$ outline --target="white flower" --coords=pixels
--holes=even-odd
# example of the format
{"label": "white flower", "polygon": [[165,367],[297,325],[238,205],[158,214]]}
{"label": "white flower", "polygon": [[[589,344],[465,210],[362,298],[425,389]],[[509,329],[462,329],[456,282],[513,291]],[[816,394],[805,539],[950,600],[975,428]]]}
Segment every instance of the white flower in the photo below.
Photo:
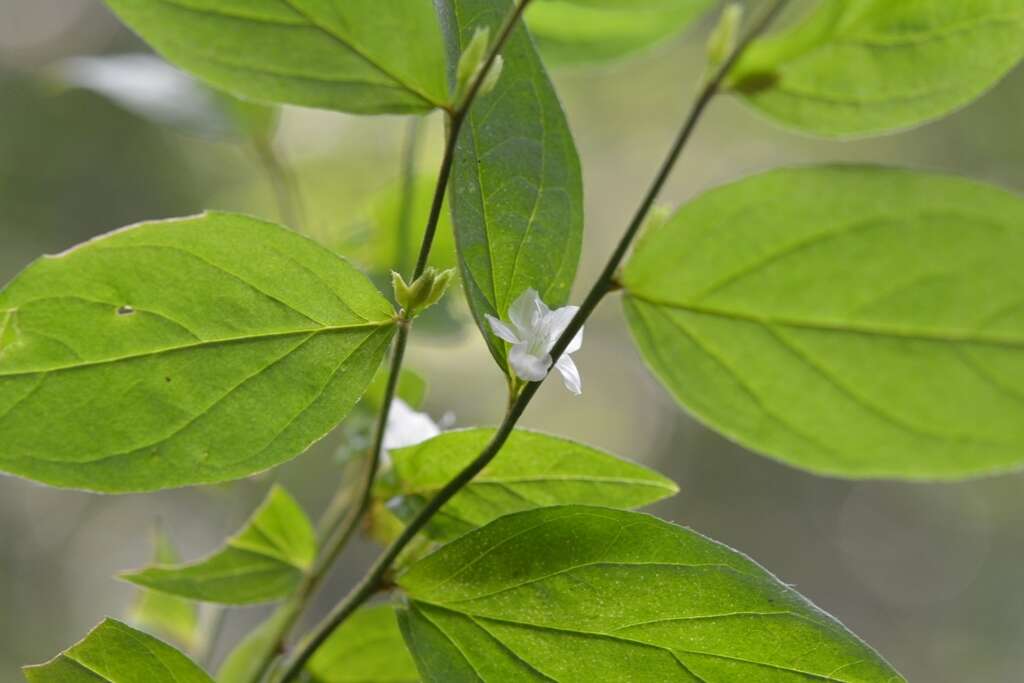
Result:
{"label": "white flower", "polygon": [[389,451],[419,444],[440,434],[442,429],[433,421],[427,413],[416,411],[400,398],[395,397],[392,402],[387,421],[382,444],[383,448]]}
{"label": "white flower", "polygon": [[[510,325],[490,315],[486,316],[491,327],[497,336],[512,345],[508,356],[509,364],[517,376],[528,381],[541,381],[546,377],[552,366],[551,348],[568,326],[578,309],[576,306],[566,306],[551,312],[533,288],[524,291],[509,308]],[[575,395],[581,394],[581,380],[577,367],[569,355],[581,348],[583,331],[581,327],[554,366],[562,376],[566,388]]]}

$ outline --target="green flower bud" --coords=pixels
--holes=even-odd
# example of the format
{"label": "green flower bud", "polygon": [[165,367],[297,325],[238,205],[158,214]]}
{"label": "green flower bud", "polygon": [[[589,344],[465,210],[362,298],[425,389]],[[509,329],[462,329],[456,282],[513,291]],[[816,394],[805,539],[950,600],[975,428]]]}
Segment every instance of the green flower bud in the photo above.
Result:
{"label": "green flower bud", "polygon": [[718,23],[709,36],[706,47],[709,72],[714,72],[722,65],[736,47],[740,28],[743,17],[744,9],[741,4],[734,2],[726,7],[721,16]]}
{"label": "green flower bud", "polygon": [[475,31],[472,39],[460,56],[456,71],[455,101],[460,102],[466,93],[470,83],[482,66],[486,56],[490,38],[490,27],[478,27]]}
{"label": "green flower bud", "polygon": [[400,274],[392,271],[392,281],[395,299],[409,317],[414,317],[427,308],[435,304],[445,293],[454,275],[454,269],[439,271],[433,267],[428,267],[421,276],[411,284],[407,284]]}
{"label": "green flower bud", "polygon": [[497,55],[484,81],[482,82],[479,93],[481,95],[485,95],[492,91],[496,85],[502,72],[504,61],[501,55]]}

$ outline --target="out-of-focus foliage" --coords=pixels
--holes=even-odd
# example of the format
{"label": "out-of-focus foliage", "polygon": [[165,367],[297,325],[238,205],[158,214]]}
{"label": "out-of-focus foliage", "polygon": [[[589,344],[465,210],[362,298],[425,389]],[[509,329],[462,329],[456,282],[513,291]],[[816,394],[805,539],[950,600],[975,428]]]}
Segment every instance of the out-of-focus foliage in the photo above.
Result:
{"label": "out-of-focus foliage", "polygon": [[371,681],[378,683],[416,683],[420,681],[415,664],[406,648],[399,630],[394,608],[389,605],[379,605],[361,609],[333,633],[317,651],[307,668],[315,683],[364,683]]}
{"label": "out-of-focus foliage", "polygon": [[527,12],[527,22],[544,58],[554,64],[582,64],[599,63],[623,57],[665,41],[678,34],[715,5],[713,0],[535,0]]}
{"label": "out-of-focus foliage", "polygon": [[[140,627],[160,635],[169,637],[189,651],[195,651],[200,644],[199,613],[198,606],[194,601],[157,591],[142,589],[138,594],[136,602],[131,611],[131,621]],[[165,565],[175,564],[181,560],[170,539],[160,526],[153,533],[154,550],[153,559],[154,564]]]}

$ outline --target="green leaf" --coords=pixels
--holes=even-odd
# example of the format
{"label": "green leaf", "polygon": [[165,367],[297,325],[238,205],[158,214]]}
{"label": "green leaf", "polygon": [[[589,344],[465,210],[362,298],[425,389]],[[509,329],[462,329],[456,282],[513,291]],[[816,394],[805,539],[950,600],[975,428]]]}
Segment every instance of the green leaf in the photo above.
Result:
{"label": "green leaf", "polygon": [[242,97],[365,114],[386,113],[424,113],[447,103],[444,48],[437,17],[431,3],[393,0],[107,0],[119,17],[170,61],[186,69],[215,86]]}
{"label": "green leaf", "polygon": [[652,370],[683,405],[716,429],[747,446],[811,471],[840,476],[948,479],[1012,469],[1024,463],[1024,259],[1024,201],[1006,191],[952,177],[868,167],[823,167],[771,172],[712,191],[681,209],[669,223],[648,233],[625,268],[626,308],[634,337]]}
{"label": "green leaf", "polygon": [[[583,215],[581,174],[578,156],[562,108],[524,27],[516,28],[503,51],[505,69],[493,92],[478,98],[471,109],[456,146],[451,199],[460,270],[472,313],[499,365],[505,368],[505,345],[492,333],[484,315],[505,318],[508,307],[526,288],[535,288],[550,307],[565,303],[577,268],[581,244]],[[466,47],[478,27],[487,26],[494,36],[512,6],[508,0],[448,0],[446,16],[454,39],[451,48],[456,57]]]}
{"label": "green leaf", "polygon": [[[435,515],[427,529],[428,534],[439,540],[451,539],[508,513],[555,504],[595,504],[625,508],[641,507],[677,493],[679,489],[672,481],[651,470],[573,441],[535,432],[517,430],[512,433],[498,456]],[[429,498],[479,455],[494,433],[492,428],[448,432],[415,446],[391,452],[395,482],[392,488],[381,487],[379,494],[400,497],[389,505],[399,516],[407,519],[416,513]]]}
{"label": "green leaf", "polygon": [[414,662],[406,647],[399,630],[394,607],[384,604],[358,610],[347,620],[318,648],[308,664],[308,670],[316,683],[417,683],[420,679]]}
{"label": "green leaf", "polygon": [[43,256],[0,292],[0,470],[50,484],[108,492],[139,491],[229,480],[259,472],[295,457],[337,424],[360,397],[380,363],[394,330],[392,309],[362,274],[323,247],[278,226],[235,214],[207,213],[196,217],[141,224],[102,236],[57,256]]}
{"label": "green leaf", "polygon": [[200,668],[177,650],[150,636],[113,619],[106,619],[89,633],[84,639],[45,664],[23,668],[24,673],[29,683],[172,683],[213,683],[212,679]]}
{"label": "green leaf", "polygon": [[508,515],[449,544],[412,567],[398,582],[409,593],[410,603],[401,618],[403,633],[426,681],[465,681],[776,681],[819,680],[866,683],[903,680],[881,657],[829,616],[746,557],[696,533],[643,514],[592,507],[570,506],[539,509]]}
{"label": "green leaf", "polygon": [[974,100],[991,87],[1024,57],[1024,8],[1018,0],[916,0],[896,3],[891,0],[825,0],[802,22],[783,33],[754,42],[736,67],[729,84],[756,108],[784,124],[812,134],[831,137],[875,134],[910,127],[942,116]]}
{"label": "green leaf", "polygon": [[[131,611],[130,620],[142,628],[170,638],[184,647],[187,651],[194,652],[200,643],[199,616],[198,605],[193,601],[160,592],[143,589],[139,591],[137,600]],[[154,563],[162,565],[174,564],[180,561],[178,553],[165,532],[159,526],[154,533]]]}
{"label": "green leaf", "polygon": [[526,17],[530,30],[546,60],[562,64],[582,64],[612,60],[626,56],[667,40],[681,32],[715,5],[714,0],[536,0],[527,11]]}
{"label": "green leaf", "polygon": [[314,561],[316,553],[316,536],[311,524],[302,509],[284,489],[275,484],[264,501],[238,533],[227,540],[225,546],[205,559],[185,565],[156,565],[137,571],[121,573],[121,578],[151,589],[196,600],[238,605],[264,602],[285,597],[292,593]]}

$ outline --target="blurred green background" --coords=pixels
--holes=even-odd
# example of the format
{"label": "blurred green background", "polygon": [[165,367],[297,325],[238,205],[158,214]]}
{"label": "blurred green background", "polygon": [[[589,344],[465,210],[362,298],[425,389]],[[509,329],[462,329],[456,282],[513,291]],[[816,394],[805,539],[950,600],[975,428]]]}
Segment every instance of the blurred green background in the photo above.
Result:
{"label": "blurred green background", "polygon": [[[574,399],[555,381],[545,386],[523,420],[525,425],[563,434],[652,465],[679,481],[682,492],[652,511],[731,545],[751,555],[871,643],[913,682],[1009,682],[1023,679],[1024,596],[1019,571],[1024,559],[1022,475],[938,485],[838,481],[813,477],[744,450],[709,431],[679,410],[645,370],[629,339],[614,297],[587,324],[584,348],[576,357],[583,375],[585,394]],[[97,0],[0,0],[0,282],[6,282],[39,253],[54,252],[121,225],[219,207],[277,219],[280,211],[258,155],[242,142],[190,133],[146,120],[91,92],[60,85],[55,66],[70,57],[146,50]],[[0,476],[0,681],[19,680],[17,666],[47,659],[77,640],[105,615],[124,617],[135,595],[132,587],[113,578],[117,571],[145,564],[150,554],[149,531],[159,519],[187,559],[201,556],[241,523],[273,479],[284,483],[315,516],[342,481],[340,430],[297,460],[269,474],[228,486],[108,498],[52,489]],[[714,103],[662,199],[673,205],[722,182],[779,165],[835,161],[875,162],[949,171],[1024,191],[1024,71],[1018,70],[979,102],[943,121],[902,135],[847,143],[813,141],[778,129],[727,97]],[[670,44],[610,67],[553,71],[583,159],[587,214],[583,259],[575,292],[579,300],[637,203],[679,122],[701,72],[705,24]],[[397,180],[409,123],[396,117],[364,118],[287,108],[275,142],[294,169],[305,205],[304,232],[358,260],[372,261],[373,232]],[[453,410],[458,426],[496,423],[504,405],[504,384],[461,304],[428,319],[414,339],[408,363],[431,384],[425,408],[436,417]],[[312,613],[321,614],[361,572],[376,551],[363,540],[346,554]],[[420,126],[416,159],[421,173],[434,173],[442,135],[439,118]],[[218,656],[266,611],[252,608],[231,611]]]}

